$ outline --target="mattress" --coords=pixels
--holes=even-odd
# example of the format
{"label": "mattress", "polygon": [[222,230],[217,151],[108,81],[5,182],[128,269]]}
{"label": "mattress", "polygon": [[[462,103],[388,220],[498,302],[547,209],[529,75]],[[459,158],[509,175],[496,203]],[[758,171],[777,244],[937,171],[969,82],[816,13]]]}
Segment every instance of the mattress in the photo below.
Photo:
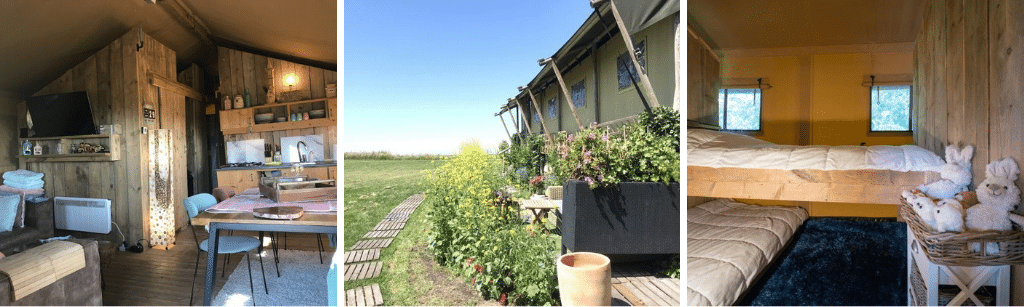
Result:
{"label": "mattress", "polygon": [[809,216],[804,209],[795,207],[759,206],[743,204],[729,199],[719,199],[687,209],[687,305],[731,305],[747,290],[761,271],[765,269],[783,248],[799,227]]}
{"label": "mattress", "polygon": [[745,135],[702,129],[687,129],[687,165],[692,166],[790,170],[804,169],[825,170],[891,170],[904,172],[913,171],[931,171],[938,172],[945,163],[942,158],[930,151],[914,145],[891,146],[887,145],[867,146],[830,146],[812,145],[808,146],[778,145]]}

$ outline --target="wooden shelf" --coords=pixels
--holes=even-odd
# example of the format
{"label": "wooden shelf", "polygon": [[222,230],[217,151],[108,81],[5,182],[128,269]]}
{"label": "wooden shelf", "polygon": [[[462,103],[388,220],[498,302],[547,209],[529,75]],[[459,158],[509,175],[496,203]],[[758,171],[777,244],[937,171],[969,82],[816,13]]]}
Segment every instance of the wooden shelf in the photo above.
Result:
{"label": "wooden shelf", "polygon": [[[338,125],[335,117],[336,101],[337,97],[323,98],[272,104],[237,109],[223,110],[220,115],[222,134],[240,134],[299,129],[318,127],[326,127]],[[321,109],[325,111],[325,118],[290,121],[291,113],[302,113]],[[281,122],[256,123],[255,115],[269,113],[274,114],[274,118],[283,117],[288,120]]]}
{"label": "wooden shelf", "polygon": [[[20,138],[18,142],[19,152],[22,145],[25,141],[29,141],[34,146],[38,143],[42,143],[48,153],[41,155],[19,155],[18,157],[21,162],[102,162],[115,161],[120,160],[121,134],[96,134],[94,135],[64,136],[58,137]],[[106,148],[108,152],[94,153],[73,153],[55,154],[57,145],[67,150],[71,144],[76,144],[81,142],[94,143],[98,143]]]}

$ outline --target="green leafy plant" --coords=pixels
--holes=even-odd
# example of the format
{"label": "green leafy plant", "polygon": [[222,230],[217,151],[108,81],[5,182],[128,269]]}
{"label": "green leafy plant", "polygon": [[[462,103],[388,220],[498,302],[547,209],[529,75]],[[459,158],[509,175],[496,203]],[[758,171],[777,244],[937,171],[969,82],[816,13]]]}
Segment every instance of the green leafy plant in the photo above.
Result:
{"label": "green leafy plant", "polygon": [[545,143],[543,135],[539,134],[514,135],[511,144],[503,141],[499,148],[503,153],[502,158],[508,166],[506,173],[513,182],[521,186],[525,186],[530,179],[543,174],[542,169],[546,161],[546,157],[544,153]]}
{"label": "green leafy plant", "polygon": [[427,201],[432,204],[428,216],[431,227],[428,237],[428,249],[440,264],[455,268],[471,281],[485,298],[495,299],[503,304],[530,305],[557,304],[557,282],[554,263],[558,245],[556,237],[524,225],[519,217],[518,205],[504,189],[510,179],[503,175],[505,167],[498,157],[486,154],[477,144],[466,144],[461,148],[460,153],[426,175]]}

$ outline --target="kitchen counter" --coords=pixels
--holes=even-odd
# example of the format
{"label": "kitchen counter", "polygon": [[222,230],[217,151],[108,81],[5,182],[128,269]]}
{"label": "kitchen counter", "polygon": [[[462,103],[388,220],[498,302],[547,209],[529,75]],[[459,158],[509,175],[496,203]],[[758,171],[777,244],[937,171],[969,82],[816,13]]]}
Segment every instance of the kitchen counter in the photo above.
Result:
{"label": "kitchen counter", "polygon": [[[282,165],[274,166],[255,166],[233,167],[222,167],[217,169],[218,171],[241,170],[271,170],[286,169],[290,169],[295,165],[288,163],[283,163]],[[303,168],[330,167],[337,166],[337,162],[320,162],[316,163],[303,164]]]}

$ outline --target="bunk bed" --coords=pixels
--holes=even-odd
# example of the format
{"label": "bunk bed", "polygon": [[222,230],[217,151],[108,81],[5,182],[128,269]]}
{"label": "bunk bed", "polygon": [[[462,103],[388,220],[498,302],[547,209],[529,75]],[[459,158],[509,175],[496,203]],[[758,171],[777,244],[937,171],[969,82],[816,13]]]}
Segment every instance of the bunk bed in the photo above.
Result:
{"label": "bunk bed", "polygon": [[746,205],[730,198],[899,205],[901,192],[941,179],[938,172],[946,162],[935,154],[916,146],[796,146],[775,144],[744,135],[705,129],[687,129],[687,196],[722,198],[688,208],[687,283],[689,305],[731,305],[737,301],[790,242],[791,237],[807,218],[808,214],[803,208],[793,207]]}
{"label": "bunk bed", "polygon": [[940,177],[938,172],[944,164],[942,158],[927,150],[913,145],[891,146],[808,146],[778,145],[745,135],[702,129],[687,129],[687,195],[718,198],[732,198],[899,205],[901,191],[914,189],[917,185],[938,181]]}

